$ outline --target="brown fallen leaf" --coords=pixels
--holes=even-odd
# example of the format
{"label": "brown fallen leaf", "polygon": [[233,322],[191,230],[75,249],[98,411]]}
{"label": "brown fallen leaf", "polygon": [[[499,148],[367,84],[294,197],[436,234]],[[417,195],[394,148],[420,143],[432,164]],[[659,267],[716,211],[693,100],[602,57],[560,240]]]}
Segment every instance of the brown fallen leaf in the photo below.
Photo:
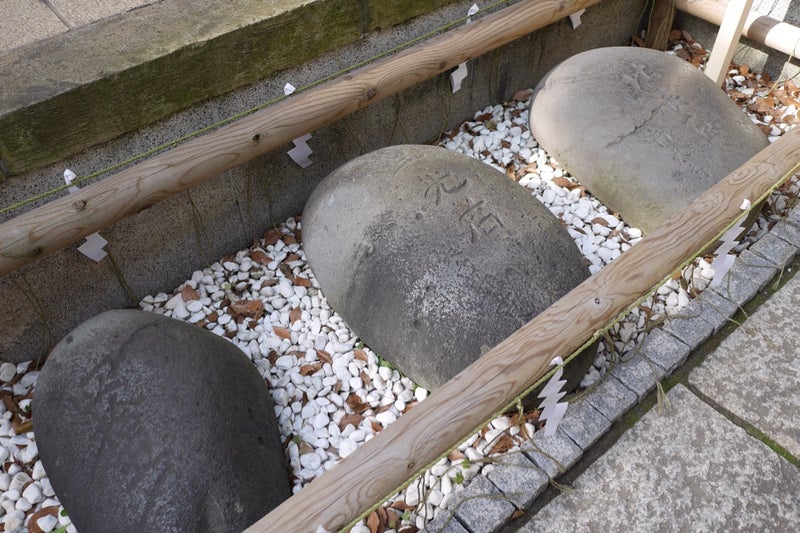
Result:
{"label": "brown fallen leaf", "polygon": [[593,224],[597,224],[606,227],[608,227],[608,221],[604,218],[600,217],[597,217],[592,219],[591,223]]}
{"label": "brown fallen leaf", "polygon": [[305,288],[310,288],[312,285],[310,280],[304,277],[300,276],[296,276],[291,279],[293,280],[292,281],[293,285],[307,287]]}
{"label": "brown fallen leaf", "polygon": [[527,101],[530,97],[532,93],[532,90],[528,89],[524,90],[520,90],[516,92],[512,98],[515,101]]}
{"label": "brown fallen leaf", "polygon": [[369,405],[365,402],[363,402],[359,396],[355,393],[351,393],[348,397],[346,401],[347,404],[355,413],[360,414],[364,412],[369,409]]}
{"label": "brown fallen leaf", "polygon": [[302,312],[300,308],[301,307],[295,307],[290,311],[289,315],[290,323],[293,324],[298,320],[301,318]]}
{"label": "brown fallen leaf", "polygon": [[43,530],[39,526],[37,522],[40,518],[50,515],[57,517],[59,506],[54,506],[50,506],[44,507],[32,514],[27,521],[28,525],[28,529],[30,533],[43,533]]}
{"label": "brown fallen leaf", "polygon": [[300,367],[300,374],[304,376],[311,375],[318,371],[322,368],[323,364],[320,362],[316,362],[318,363],[305,364]]}
{"label": "brown fallen leaf", "polygon": [[509,434],[504,434],[497,438],[489,453],[491,455],[498,454],[502,454],[506,452],[513,447],[514,443],[512,438]]}
{"label": "brown fallen leaf", "polygon": [[251,260],[262,265],[267,265],[273,261],[273,258],[268,255],[262,250],[254,250],[249,253]]}
{"label": "brown fallen leaf", "polygon": [[371,426],[373,430],[375,433],[379,433],[383,428],[380,424],[373,420],[371,422]]}
{"label": "brown fallen leaf", "polygon": [[363,349],[356,349],[352,352],[354,353],[354,357],[359,360],[364,362],[368,362],[368,357],[366,353]]}
{"label": "brown fallen leaf", "polygon": [[350,423],[354,428],[358,428],[364,418],[361,414],[354,414],[347,414],[340,420],[339,425],[340,430],[344,430]]}
{"label": "brown fallen leaf", "polygon": [[286,328],[278,326],[273,326],[273,330],[276,335],[282,339],[291,340],[291,331]]}
{"label": "brown fallen leaf", "polygon": [[368,529],[369,529],[370,533],[381,533],[382,529],[380,526],[380,520],[377,511],[373,511],[368,517],[366,521]]}
{"label": "brown fallen leaf", "polygon": [[672,29],[669,34],[668,37],[669,40],[676,41],[680,39],[681,37],[681,31],[677,29]]}
{"label": "brown fallen leaf", "polygon": [[181,296],[184,302],[188,302],[194,300],[199,300],[199,295],[198,291],[187,285],[181,290]]}
{"label": "brown fallen leaf", "polygon": [[229,310],[236,319],[243,317],[258,319],[262,317],[264,313],[264,308],[263,301],[259,299],[253,300],[243,300],[230,304]]}
{"label": "brown fallen leaf", "polygon": [[329,365],[332,361],[332,356],[327,352],[323,350],[317,350],[317,355],[320,360],[324,363],[328,363]]}
{"label": "brown fallen leaf", "polygon": [[283,239],[284,243],[288,245],[297,244],[297,240],[295,239],[294,235],[290,234],[283,235]]}
{"label": "brown fallen leaf", "polygon": [[563,177],[555,177],[550,181],[554,184],[560,187],[563,187],[571,190],[572,189],[578,186],[575,182]]}
{"label": "brown fallen leaf", "polygon": [[282,235],[279,231],[274,229],[271,229],[266,231],[264,238],[265,245],[274,245],[277,241],[281,239]]}
{"label": "brown fallen leaf", "polygon": [[206,318],[208,322],[215,322],[219,319],[219,314],[215,311],[214,311],[209,314]]}

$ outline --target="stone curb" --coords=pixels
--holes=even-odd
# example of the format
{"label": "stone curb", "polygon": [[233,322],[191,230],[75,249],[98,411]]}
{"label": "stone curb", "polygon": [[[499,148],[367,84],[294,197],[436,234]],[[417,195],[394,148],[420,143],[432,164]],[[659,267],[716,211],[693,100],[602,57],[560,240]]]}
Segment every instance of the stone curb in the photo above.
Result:
{"label": "stone curb", "polygon": [[[635,355],[619,363],[599,386],[586,396],[571,404],[555,435],[546,438],[540,431],[522,449],[522,454],[509,454],[498,460],[489,473],[475,477],[464,490],[456,493],[448,508],[458,506],[451,520],[444,512],[427,526],[429,531],[450,533],[496,531],[509,521],[515,510],[523,510],[533,502],[552,478],[559,476],[576,463],[587,449],[610,429],[611,424],[644,398],[659,382],[681,365],[692,351],[724,326],[737,310],[768,285],[800,252],[800,206],[794,208],[763,237],[742,253],[718,287],[705,290],[688,306],[685,315],[670,318],[663,327],[650,331]],[[487,498],[475,497],[481,494],[492,494]]]}

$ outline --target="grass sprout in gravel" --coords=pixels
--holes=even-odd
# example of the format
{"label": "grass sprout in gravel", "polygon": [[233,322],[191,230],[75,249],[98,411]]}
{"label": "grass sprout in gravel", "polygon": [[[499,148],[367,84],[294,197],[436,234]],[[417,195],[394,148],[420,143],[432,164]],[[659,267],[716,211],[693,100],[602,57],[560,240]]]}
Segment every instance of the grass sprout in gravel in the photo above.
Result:
{"label": "grass sprout in gravel", "polygon": [[[359,339],[328,304],[306,262],[302,246],[302,219],[294,216],[267,233],[254,244],[196,272],[172,292],[146,296],[140,303],[141,309],[193,323],[230,340],[251,360],[270,387],[295,492],[335,465],[427,397],[428,392],[384,362]],[[528,100],[531,90],[520,91],[510,102],[487,107],[441,139],[439,145],[482,160],[529,190],[562,221],[594,274],[642,239],[642,232],[625,224],[618,214],[608,210],[539,146],[528,130]],[[29,419],[31,396],[37,373],[31,365],[0,365],[0,454],[4,459],[0,482],[0,519],[5,531],[75,531],[52,490],[40,461]],[[501,416],[476,433],[352,530],[356,533],[421,531],[456,491],[478,473],[493,468],[486,457],[512,450],[537,430],[538,412]],[[618,359],[635,348],[649,329],[660,324],[666,316],[678,314],[712,280],[711,255],[697,258],[613,328],[581,385],[588,388],[597,382]],[[730,72],[725,90],[774,141],[797,121],[798,88],[789,82],[777,85],[743,65]],[[757,223],[737,250],[745,248],[765,233],[796,201],[798,187],[795,179],[770,197]],[[702,55],[690,36],[680,34],[673,36],[671,53],[696,61]]]}

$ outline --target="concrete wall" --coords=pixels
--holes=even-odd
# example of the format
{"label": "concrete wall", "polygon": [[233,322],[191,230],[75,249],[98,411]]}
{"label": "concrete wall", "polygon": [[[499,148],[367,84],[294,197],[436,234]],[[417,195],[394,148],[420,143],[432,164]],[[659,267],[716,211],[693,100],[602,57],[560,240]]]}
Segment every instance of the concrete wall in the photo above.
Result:
{"label": "concrete wall", "polygon": [[[581,51],[604,46],[623,45],[637,30],[644,0],[613,0],[591,7],[583,16],[581,26],[576,31],[565,19],[469,62],[470,75],[460,92],[452,95],[447,75],[439,76],[314,132],[310,143],[314,164],[302,170],[286,155],[289,145],[169,199],[102,231],[113,259],[94,263],[78,252],[76,244],[0,279],[4,313],[0,325],[0,360],[21,361],[39,357],[80,322],[106,309],[134,306],[143,295],[170,291],[197,270],[246,246],[275,223],[302,212],[304,202],[316,184],[339,165],[363,153],[392,144],[429,142],[486,106],[510,98],[517,90],[532,87],[546,72],[561,61]],[[286,81],[300,87],[463,16],[474,0],[455,2],[402,25],[366,35],[360,41],[226,95],[32,173],[7,179],[0,186],[4,206],[63,183],[61,175],[66,167],[82,176],[281,94]]]}

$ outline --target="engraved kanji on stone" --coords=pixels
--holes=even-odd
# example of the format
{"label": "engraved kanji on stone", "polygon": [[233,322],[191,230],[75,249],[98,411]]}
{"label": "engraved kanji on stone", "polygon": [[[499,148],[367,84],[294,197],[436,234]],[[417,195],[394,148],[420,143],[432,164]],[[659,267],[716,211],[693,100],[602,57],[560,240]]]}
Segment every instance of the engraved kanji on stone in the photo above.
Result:
{"label": "engraved kanji on stone", "polygon": [[467,209],[459,215],[459,219],[466,222],[469,225],[471,242],[475,243],[483,236],[489,236],[499,229],[505,229],[505,225],[500,217],[490,211],[486,212],[484,200],[473,201],[470,197],[466,197],[467,203]]}
{"label": "engraved kanji on stone", "polygon": [[424,174],[422,177],[428,184],[424,194],[427,199],[430,195],[435,195],[435,205],[439,205],[443,194],[452,194],[464,188],[467,184],[467,178],[447,173],[439,174]]}

